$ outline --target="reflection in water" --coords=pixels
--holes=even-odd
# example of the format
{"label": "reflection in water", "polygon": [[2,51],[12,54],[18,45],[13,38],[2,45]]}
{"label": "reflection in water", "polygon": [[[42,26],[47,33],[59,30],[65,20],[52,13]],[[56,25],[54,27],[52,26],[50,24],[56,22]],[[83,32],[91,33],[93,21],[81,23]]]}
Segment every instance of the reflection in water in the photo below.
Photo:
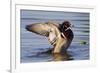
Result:
{"label": "reflection in water", "polygon": [[71,56],[67,53],[55,53],[57,54],[53,54],[54,61],[64,61],[69,60],[73,60],[73,58],[71,58]]}
{"label": "reflection in water", "polygon": [[60,53],[52,53],[52,50],[51,49],[45,52],[40,53],[42,54],[49,55],[50,56],[51,54],[52,59],[53,57],[52,61],[64,61],[69,60],[73,60],[73,58],[71,58],[71,55],[67,53],[66,49],[64,52]]}
{"label": "reflection in water", "polygon": [[[51,50],[45,52],[34,52],[31,54],[27,56],[26,56],[27,59],[31,59],[31,61],[33,61],[34,62],[34,59],[37,61],[38,60],[38,62],[41,62],[41,59],[42,59],[42,62],[45,62],[45,60],[49,62],[52,62],[52,61],[68,61],[68,60],[73,60],[73,58],[71,58],[71,55],[70,55],[66,52],[65,53],[52,53]],[[33,60],[32,59],[33,59]],[[40,61],[39,61],[40,60]]]}

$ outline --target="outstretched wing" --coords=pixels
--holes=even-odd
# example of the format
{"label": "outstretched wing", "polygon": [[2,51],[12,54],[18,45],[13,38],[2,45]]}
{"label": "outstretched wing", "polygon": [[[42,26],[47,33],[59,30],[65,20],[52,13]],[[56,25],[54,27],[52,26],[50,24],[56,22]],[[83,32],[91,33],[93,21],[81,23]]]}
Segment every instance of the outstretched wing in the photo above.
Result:
{"label": "outstretched wing", "polygon": [[59,29],[59,25],[56,23],[51,22],[48,22],[44,23],[39,23],[31,24],[29,28],[28,27],[29,31],[30,31],[37,34],[48,37],[50,32],[52,32],[50,31],[54,32],[55,28],[59,30],[58,27]]}

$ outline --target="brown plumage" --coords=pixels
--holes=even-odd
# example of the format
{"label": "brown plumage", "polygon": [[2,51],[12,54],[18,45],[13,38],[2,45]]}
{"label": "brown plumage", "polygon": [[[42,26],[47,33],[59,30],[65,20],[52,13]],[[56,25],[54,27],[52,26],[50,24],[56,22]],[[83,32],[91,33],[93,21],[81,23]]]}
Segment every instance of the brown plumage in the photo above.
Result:
{"label": "brown plumage", "polygon": [[72,41],[74,36],[72,30],[71,31],[71,26],[70,22],[66,21],[63,22],[63,23],[59,25],[58,23],[52,22],[41,23],[37,23],[29,25],[26,26],[26,29],[31,32],[44,36],[46,36],[47,37],[49,42],[50,42],[50,44],[54,46],[54,50],[53,48],[52,53],[61,53],[65,51],[66,51],[66,50],[70,45]]}

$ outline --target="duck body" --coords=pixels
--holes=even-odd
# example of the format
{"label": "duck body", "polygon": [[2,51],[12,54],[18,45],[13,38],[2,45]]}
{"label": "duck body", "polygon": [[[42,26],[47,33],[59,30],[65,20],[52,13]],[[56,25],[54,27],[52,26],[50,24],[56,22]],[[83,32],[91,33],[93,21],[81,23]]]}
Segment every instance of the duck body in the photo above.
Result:
{"label": "duck body", "polygon": [[61,24],[60,24],[52,22],[41,23],[37,23],[29,25],[26,26],[26,29],[31,32],[41,35],[47,37],[49,42],[50,42],[51,45],[53,45],[52,53],[61,53],[65,51],[66,51],[66,50],[70,45],[74,36],[73,32],[70,27],[70,23],[67,21],[65,21]]}

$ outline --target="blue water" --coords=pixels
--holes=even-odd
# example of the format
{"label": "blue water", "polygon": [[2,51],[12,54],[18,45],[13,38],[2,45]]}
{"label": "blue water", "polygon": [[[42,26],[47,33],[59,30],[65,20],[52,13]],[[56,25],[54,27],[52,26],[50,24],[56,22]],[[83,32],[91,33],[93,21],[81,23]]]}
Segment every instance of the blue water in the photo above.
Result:
{"label": "blue water", "polygon": [[[38,35],[37,35],[26,30],[25,27],[27,25],[34,23],[41,22],[54,21],[60,23],[61,23],[65,20],[67,20],[71,22],[74,26],[72,29],[74,33],[74,38],[69,48],[68,49],[68,54],[72,55],[70,57],[74,60],[89,60],[89,13],[85,13],[71,12],[62,12],[46,11],[40,11],[36,10],[38,11],[30,10],[21,10],[21,19],[20,17],[21,21],[21,25],[20,23],[21,29],[21,37],[20,35],[21,39],[21,49],[20,47],[21,53],[20,51],[21,57],[21,63],[39,62],[44,62],[55,61],[55,57],[61,58],[65,56],[58,56],[60,55],[55,56],[51,54],[47,54],[43,53],[44,54],[40,53],[48,50],[52,47],[47,40],[48,39],[42,36]],[[68,60],[66,59],[65,59],[66,61]],[[61,60],[60,58],[59,60]]]}

